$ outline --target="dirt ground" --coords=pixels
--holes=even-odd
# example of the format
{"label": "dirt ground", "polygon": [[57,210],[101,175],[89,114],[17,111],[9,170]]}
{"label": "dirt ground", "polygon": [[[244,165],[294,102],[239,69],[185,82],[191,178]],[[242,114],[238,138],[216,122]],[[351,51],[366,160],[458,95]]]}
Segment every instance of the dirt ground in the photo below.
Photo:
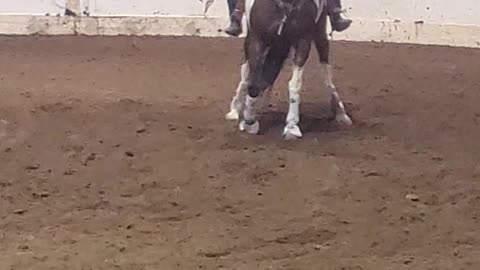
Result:
{"label": "dirt ground", "polygon": [[302,98],[302,126],[306,138],[293,142],[283,142],[281,135],[287,106],[285,97],[289,70],[285,69],[276,85],[272,108],[263,112],[262,134],[254,137],[239,133],[235,124],[223,119],[238,79],[242,43],[239,39],[165,38],[1,37],[0,45],[0,270],[47,269],[97,270],[104,269],[146,270],[237,269],[365,270],[414,269],[425,270],[480,269],[480,50],[373,43],[334,42],[332,50],[336,82],[355,122],[352,128],[339,127],[330,121],[328,98],[322,86],[315,52],[310,58]]}

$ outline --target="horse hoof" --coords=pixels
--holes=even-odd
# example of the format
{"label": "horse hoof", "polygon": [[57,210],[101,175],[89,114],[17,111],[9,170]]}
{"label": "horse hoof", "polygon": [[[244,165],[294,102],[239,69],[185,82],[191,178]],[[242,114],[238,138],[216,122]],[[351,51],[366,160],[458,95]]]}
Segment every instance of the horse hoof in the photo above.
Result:
{"label": "horse hoof", "polygon": [[346,125],[351,126],[353,123],[351,119],[347,114],[343,113],[342,114],[338,114],[335,118],[335,120],[339,123]]}
{"label": "horse hoof", "polygon": [[239,125],[239,129],[248,133],[251,134],[255,135],[259,133],[259,123],[260,122],[256,121],[252,124],[248,124],[244,121],[241,121]]}
{"label": "horse hoof", "polygon": [[283,134],[285,140],[294,140],[302,137],[302,133],[300,129],[297,125],[293,125],[295,126],[289,126],[285,127]]}
{"label": "horse hoof", "polygon": [[240,119],[239,118],[239,114],[236,110],[232,110],[227,114],[225,115],[225,119],[231,121]]}

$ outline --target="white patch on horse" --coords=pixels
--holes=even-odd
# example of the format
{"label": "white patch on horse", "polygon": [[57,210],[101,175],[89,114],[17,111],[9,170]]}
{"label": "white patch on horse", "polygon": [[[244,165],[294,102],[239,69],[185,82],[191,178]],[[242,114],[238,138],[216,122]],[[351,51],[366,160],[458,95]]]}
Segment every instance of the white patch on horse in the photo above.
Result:
{"label": "white patch on horse", "polygon": [[240,122],[239,129],[248,133],[253,134],[258,134],[259,130],[259,123],[256,118],[256,106],[258,101],[258,97],[251,97],[247,95],[245,103],[245,107],[243,113],[243,117],[244,119]]}
{"label": "white patch on horse", "polygon": [[249,68],[248,61],[241,66],[241,78],[236,90],[236,93],[231,102],[230,107],[230,112],[224,117],[228,120],[238,120],[239,118],[239,114],[242,108],[242,106],[245,100],[247,84],[249,73]]}
{"label": "white patch on horse", "polygon": [[317,23],[319,20],[321,16],[323,11],[326,4],[326,1],[324,0],[313,0],[315,4],[316,4],[318,9],[316,18],[315,22]]}
{"label": "white patch on horse", "polygon": [[331,67],[329,64],[325,64],[321,63],[321,70],[323,74],[324,78],[324,82],[325,86],[329,89],[331,96],[331,104],[332,110],[335,116],[335,121],[348,125],[352,125],[352,120],[347,114],[343,103],[340,98],[336,88],[333,82]]}
{"label": "white patch on horse", "polygon": [[300,100],[300,93],[302,89],[303,81],[303,75],[304,67],[294,66],[291,80],[289,82],[289,109],[286,121],[286,126],[283,133],[286,139],[300,138],[302,135],[300,128],[298,127],[298,123],[300,120],[299,110]]}
{"label": "white patch on horse", "polygon": [[324,77],[324,84],[329,88],[331,88],[335,90],[336,88],[334,84],[333,83],[333,78],[331,70],[331,66],[328,64],[322,63],[320,67],[321,69],[321,71]]}
{"label": "white patch on horse", "polygon": [[246,0],[245,5],[245,13],[247,25],[247,31],[250,26],[250,18],[251,10],[254,4],[255,0]]}

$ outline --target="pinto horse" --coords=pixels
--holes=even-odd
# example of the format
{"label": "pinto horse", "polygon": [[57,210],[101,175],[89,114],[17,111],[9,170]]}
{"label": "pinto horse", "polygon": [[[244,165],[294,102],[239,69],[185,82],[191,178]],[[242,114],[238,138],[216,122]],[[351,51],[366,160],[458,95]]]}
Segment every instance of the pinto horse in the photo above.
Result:
{"label": "pinto horse", "polygon": [[259,123],[257,119],[257,110],[259,97],[267,89],[271,89],[292,49],[293,49],[293,73],[289,83],[289,109],[283,134],[286,139],[302,138],[302,133],[298,125],[300,118],[300,93],[302,89],[304,66],[309,56],[312,42],[316,45],[321,64],[321,70],[324,76],[324,84],[330,92],[332,110],[337,121],[349,125],[353,124],[346,112],[344,106],[332,81],[332,70],[329,64],[329,52],[330,46],[327,33],[327,16],[325,0],[246,0],[247,34],[244,45],[245,61],[241,68],[241,78],[230,106],[230,111],[226,116],[226,120],[239,120],[239,130],[258,135],[259,129]]}

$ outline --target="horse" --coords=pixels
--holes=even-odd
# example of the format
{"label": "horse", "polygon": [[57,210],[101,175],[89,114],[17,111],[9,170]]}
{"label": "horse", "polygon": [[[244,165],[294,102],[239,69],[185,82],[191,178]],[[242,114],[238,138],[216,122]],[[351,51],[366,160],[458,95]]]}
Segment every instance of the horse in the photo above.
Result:
{"label": "horse", "polygon": [[324,84],[331,94],[331,108],[336,121],[348,125],[352,124],[351,118],[347,115],[345,107],[332,80],[332,69],[329,63],[329,53],[330,47],[327,30],[327,16],[325,0],[246,0],[247,35],[244,42],[244,61],[239,72],[241,77],[230,105],[230,112],[225,116],[227,120],[235,120],[239,122],[239,129],[250,134],[258,134],[260,129],[257,113],[258,102],[261,94],[271,89],[291,51],[293,51],[293,65],[292,76],[288,84],[289,96],[289,108],[283,133],[284,138],[288,140],[302,137],[302,133],[298,125],[300,118],[300,93],[302,89],[304,68],[309,56],[312,43],[315,44],[320,59],[321,71],[324,76]]}

